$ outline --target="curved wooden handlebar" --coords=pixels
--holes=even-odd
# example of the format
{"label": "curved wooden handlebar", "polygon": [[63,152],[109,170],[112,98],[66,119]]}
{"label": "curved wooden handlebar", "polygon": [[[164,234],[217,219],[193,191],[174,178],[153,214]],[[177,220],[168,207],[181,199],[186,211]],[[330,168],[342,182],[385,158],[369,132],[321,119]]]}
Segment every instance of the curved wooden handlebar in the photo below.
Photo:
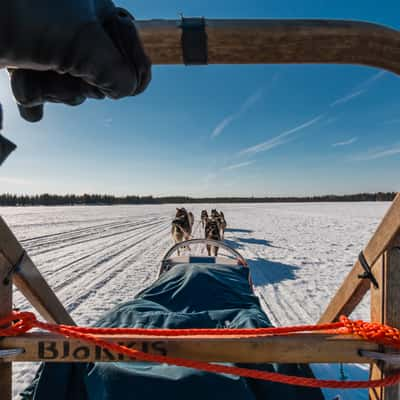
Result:
{"label": "curved wooden handlebar", "polygon": [[[381,68],[400,75],[400,32],[390,28],[375,24],[363,22],[332,20],[205,20],[208,43],[208,64],[277,64],[300,63],[357,64]],[[176,20],[150,20],[148,21],[136,21],[146,50],[154,64],[183,64],[180,21]]]}

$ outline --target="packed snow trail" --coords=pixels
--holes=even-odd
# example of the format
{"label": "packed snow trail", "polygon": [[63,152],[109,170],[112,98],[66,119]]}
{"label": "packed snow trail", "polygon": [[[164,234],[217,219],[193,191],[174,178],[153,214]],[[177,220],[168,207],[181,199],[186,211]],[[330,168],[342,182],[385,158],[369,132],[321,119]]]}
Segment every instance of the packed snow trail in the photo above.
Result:
{"label": "packed snow trail", "polygon": [[[309,204],[271,204],[185,205],[195,216],[193,238],[204,237],[200,221],[201,210],[215,208],[224,211],[228,224],[225,241],[240,252],[249,261],[256,293],[272,323],[278,326],[315,323],[352,266],[359,251],[365,246],[390,204],[386,203],[313,203]],[[1,213],[77,323],[81,325],[90,325],[105,312],[117,304],[128,300],[156,279],[161,258],[172,244],[170,229],[175,210],[173,205],[157,206],[96,206],[0,208]],[[14,398],[31,380],[35,369],[32,364],[16,364],[14,368]],[[321,378],[339,379],[339,366],[320,365],[313,368]],[[352,379],[366,379],[365,369],[345,365],[345,373]],[[367,298],[354,313],[356,317],[369,319],[369,304]],[[367,399],[366,391],[351,391],[342,393],[342,399]],[[22,295],[15,291],[14,304],[22,310],[31,309]],[[205,247],[195,246],[190,250],[206,255]],[[326,391],[328,400],[333,398],[337,391]]]}

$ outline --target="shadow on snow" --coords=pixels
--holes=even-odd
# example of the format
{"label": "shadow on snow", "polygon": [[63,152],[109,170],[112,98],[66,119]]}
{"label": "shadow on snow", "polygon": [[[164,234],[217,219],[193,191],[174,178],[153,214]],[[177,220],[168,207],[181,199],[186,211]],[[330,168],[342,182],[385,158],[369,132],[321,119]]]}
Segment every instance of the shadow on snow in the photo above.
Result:
{"label": "shadow on snow", "polygon": [[231,247],[235,249],[240,249],[244,248],[244,245],[247,244],[257,245],[269,247],[274,248],[280,248],[282,247],[275,246],[271,243],[273,242],[263,239],[249,238],[245,238],[237,237],[232,240],[228,239],[224,239],[224,242]]}
{"label": "shadow on snow", "polygon": [[296,280],[296,270],[300,269],[298,266],[286,264],[281,263],[260,258],[246,260],[249,265],[254,285],[257,286],[263,286],[269,284],[275,284],[287,280]]}
{"label": "shadow on snow", "polygon": [[250,244],[254,244],[266,246],[271,247],[275,247],[273,246],[272,246],[271,242],[264,239],[246,238],[237,238],[238,241],[243,243]]}
{"label": "shadow on snow", "polygon": [[224,239],[223,242],[230,247],[237,250],[243,248],[243,245],[234,240]]}
{"label": "shadow on snow", "polygon": [[244,229],[236,229],[229,228],[225,229],[225,232],[229,232],[244,233],[250,233],[254,232],[252,230]]}

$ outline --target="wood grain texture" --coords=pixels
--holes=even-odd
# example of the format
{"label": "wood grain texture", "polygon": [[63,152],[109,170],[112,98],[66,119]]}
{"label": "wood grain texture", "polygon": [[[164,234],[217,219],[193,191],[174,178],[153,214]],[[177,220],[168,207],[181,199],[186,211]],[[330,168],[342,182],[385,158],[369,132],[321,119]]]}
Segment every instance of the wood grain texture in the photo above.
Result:
{"label": "wood grain texture", "polygon": [[[398,236],[393,244],[393,246],[387,253],[386,258],[384,280],[385,280],[384,289],[383,310],[384,308],[384,323],[396,328],[400,328],[400,259],[400,236]],[[400,396],[400,384],[388,387],[382,388],[382,400],[399,400]],[[382,369],[383,375],[385,376],[399,369],[398,367],[385,364]]]}
{"label": "wood grain texture", "polygon": [[[370,317],[371,322],[384,323],[384,303],[385,287],[384,283],[386,258],[387,254],[385,251],[374,265],[374,275],[380,287],[376,288],[371,284],[370,290],[371,292]],[[379,361],[370,365],[370,379],[379,379],[383,378],[383,363]],[[383,390],[381,387],[369,389],[369,396],[370,400],[382,400]],[[379,346],[379,351],[383,351],[383,346]]]}
{"label": "wood grain texture", "polygon": [[[4,280],[11,266],[4,256],[0,253],[0,318],[4,317],[10,314],[12,310],[12,287],[11,283],[7,284],[4,284]],[[0,389],[1,399],[7,400],[11,400],[12,396],[12,362],[2,362],[0,359]]]}
{"label": "wood grain texture", "polygon": [[[360,357],[358,353],[359,349],[370,350],[377,350],[378,346],[355,337],[312,333],[297,335],[264,337],[256,338],[238,338],[218,339],[211,337],[186,337],[182,338],[130,336],[126,335],[115,336],[99,335],[103,339],[114,341],[149,353],[202,361],[260,363],[268,362],[287,363],[324,363],[335,362],[353,363],[360,362],[367,363],[368,359]],[[37,334],[33,333],[25,336],[5,338],[0,344],[0,348],[25,348],[25,353],[15,357],[15,361],[38,361],[65,362],[114,361],[127,359],[102,350],[94,345],[88,344],[72,339],[67,339],[51,334]]]}
{"label": "wood grain texture", "polygon": [[[400,300],[400,236],[396,236],[390,247],[379,259],[374,268],[374,273],[379,285],[379,289],[376,289],[371,286],[371,321],[389,325],[400,329],[400,312],[399,308]],[[398,400],[400,397],[399,385],[383,388],[376,388],[369,391],[370,400]],[[396,370],[396,368],[384,362],[378,362],[371,365],[371,371],[370,375],[372,379],[380,379]],[[382,345],[379,350],[383,352],[385,351]]]}
{"label": "wood grain texture", "polygon": [[[337,64],[356,64],[382,68],[395,73],[400,74],[400,32],[380,25],[365,22],[332,20],[213,20],[206,19],[206,29],[208,40],[208,59],[210,64],[283,64],[314,63]],[[148,21],[136,21],[146,51],[154,64],[182,64],[181,31],[178,20],[150,20]]]}

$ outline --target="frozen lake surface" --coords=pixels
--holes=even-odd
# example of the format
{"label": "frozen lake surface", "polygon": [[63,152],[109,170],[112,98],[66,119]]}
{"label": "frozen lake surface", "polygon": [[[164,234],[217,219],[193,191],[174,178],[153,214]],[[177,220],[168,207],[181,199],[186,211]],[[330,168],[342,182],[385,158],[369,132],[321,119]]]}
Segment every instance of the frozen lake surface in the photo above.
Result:
{"label": "frozen lake surface", "polygon": [[[130,299],[138,292],[156,279],[161,258],[171,245],[170,226],[175,210],[173,205],[156,206],[95,206],[0,208],[0,212],[78,324],[91,325],[105,312],[117,304]],[[359,252],[366,244],[391,203],[294,203],[290,204],[236,204],[218,205],[217,208],[224,211],[228,224],[225,238],[227,243],[237,249],[249,261],[256,292],[269,318],[276,325],[308,324],[317,322],[318,318],[352,266]],[[31,381],[35,368],[30,364],[16,364],[14,370],[14,396]],[[214,209],[214,205],[185,205],[195,214],[194,237],[204,237],[199,220],[201,209]],[[314,366],[319,377],[339,379],[338,366]],[[366,369],[345,365],[345,374],[354,379],[367,379]],[[369,303],[367,297],[353,315],[358,318],[369,319]],[[342,399],[367,399],[366,391],[349,391],[340,393]],[[21,309],[30,309],[23,296],[15,292],[14,304]],[[326,397],[331,400],[339,391],[326,391]]]}

